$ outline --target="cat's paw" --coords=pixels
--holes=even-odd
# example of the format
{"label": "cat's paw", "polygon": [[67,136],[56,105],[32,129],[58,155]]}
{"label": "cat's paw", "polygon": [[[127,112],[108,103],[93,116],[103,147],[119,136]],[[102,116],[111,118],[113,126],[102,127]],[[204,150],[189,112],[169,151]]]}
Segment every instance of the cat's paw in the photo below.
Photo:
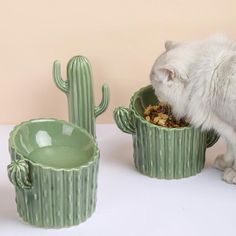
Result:
{"label": "cat's paw", "polygon": [[223,179],[227,182],[231,184],[236,184],[236,170],[235,170],[232,168],[226,168],[224,171]]}
{"label": "cat's paw", "polygon": [[214,164],[215,168],[216,168],[223,171],[227,168],[228,168],[232,167],[233,163],[233,161],[225,161],[224,154],[219,155],[217,156]]}

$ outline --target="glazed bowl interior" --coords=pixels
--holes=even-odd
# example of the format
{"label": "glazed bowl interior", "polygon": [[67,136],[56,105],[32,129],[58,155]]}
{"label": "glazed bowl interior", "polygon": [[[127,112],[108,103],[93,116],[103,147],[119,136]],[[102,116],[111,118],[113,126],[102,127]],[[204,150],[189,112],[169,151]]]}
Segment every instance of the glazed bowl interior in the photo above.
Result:
{"label": "glazed bowl interior", "polygon": [[136,112],[136,113],[142,117],[144,116],[144,111],[147,106],[151,105],[155,105],[159,103],[159,102],[154,92],[154,89],[150,86],[148,86],[140,90],[134,94],[132,103],[132,107]]}
{"label": "glazed bowl interior", "polygon": [[16,151],[30,161],[48,167],[68,169],[73,168],[77,168],[86,164],[94,159],[94,154],[97,148],[94,139],[86,131],[68,122],[51,119],[40,119],[23,123],[14,130],[10,140]]}

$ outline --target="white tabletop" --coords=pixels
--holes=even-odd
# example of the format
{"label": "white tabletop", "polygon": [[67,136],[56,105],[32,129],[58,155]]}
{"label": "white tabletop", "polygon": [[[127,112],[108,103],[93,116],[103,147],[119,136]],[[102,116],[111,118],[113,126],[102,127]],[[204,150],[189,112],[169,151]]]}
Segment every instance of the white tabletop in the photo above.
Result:
{"label": "white tabletop", "polygon": [[152,236],[189,236],[214,235],[212,236],[232,235],[236,234],[235,214],[236,210],[236,186],[228,184],[221,180],[223,173],[211,167],[215,156],[225,150],[225,146],[221,140],[212,148],[207,151],[207,160],[205,169],[201,173],[196,176],[179,180],[160,180],[147,177],[141,174],[135,170],[132,155],[132,140],[131,135],[122,133],[115,125],[97,125],[97,132],[98,141],[101,152],[100,166],[98,180],[98,184],[97,207],[95,213],[85,222],[78,226],[62,229],[43,229],[34,227],[22,221],[18,216],[14,199],[14,189],[12,185],[8,180],[6,166],[10,161],[10,157],[8,151],[8,135],[13,126],[1,125],[0,132],[0,235],[22,235],[26,236],[49,235],[67,235],[90,236],[96,235],[105,236],[125,236],[141,236],[145,235]]}

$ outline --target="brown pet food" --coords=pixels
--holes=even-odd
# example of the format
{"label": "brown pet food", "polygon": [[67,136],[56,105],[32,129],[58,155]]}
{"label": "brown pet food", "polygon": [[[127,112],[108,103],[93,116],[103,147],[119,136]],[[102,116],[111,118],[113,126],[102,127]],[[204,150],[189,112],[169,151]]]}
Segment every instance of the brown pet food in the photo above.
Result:
{"label": "brown pet food", "polygon": [[146,108],[144,112],[144,116],[147,121],[160,126],[165,127],[172,128],[176,128],[185,127],[189,125],[189,124],[186,120],[182,118],[183,119],[178,120],[172,115],[171,108],[170,106],[166,104],[160,103],[160,104],[152,106],[153,105],[150,105]]}

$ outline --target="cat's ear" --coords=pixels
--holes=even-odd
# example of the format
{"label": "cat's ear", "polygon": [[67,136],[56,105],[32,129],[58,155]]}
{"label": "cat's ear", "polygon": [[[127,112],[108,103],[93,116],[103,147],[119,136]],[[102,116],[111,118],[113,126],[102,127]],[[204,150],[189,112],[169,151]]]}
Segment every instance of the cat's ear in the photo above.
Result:
{"label": "cat's ear", "polygon": [[165,49],[168,50],[172,49],[178,45],[178,43],[173,41],[169,41],[169,40],[165,42]]}
{"label": "cat's ear", "polygon": [[158,72],[158,77],[161,82],[168,82],[172,81],[176,78],[177,74],[176,69],[175,71],[174,67],[168,66],[164,66],[160,68],[159,67],[157,74]]}

